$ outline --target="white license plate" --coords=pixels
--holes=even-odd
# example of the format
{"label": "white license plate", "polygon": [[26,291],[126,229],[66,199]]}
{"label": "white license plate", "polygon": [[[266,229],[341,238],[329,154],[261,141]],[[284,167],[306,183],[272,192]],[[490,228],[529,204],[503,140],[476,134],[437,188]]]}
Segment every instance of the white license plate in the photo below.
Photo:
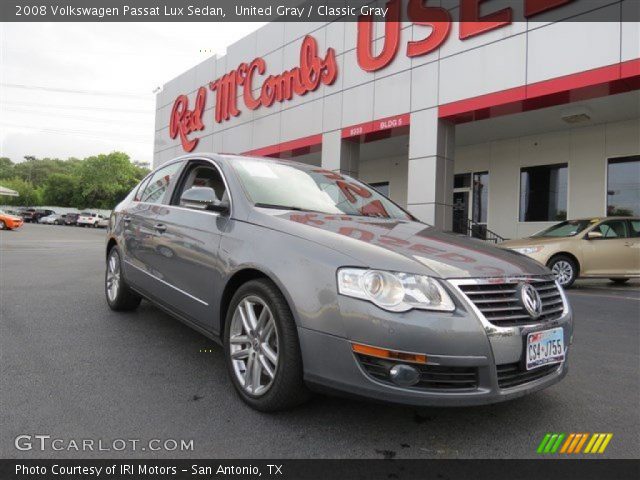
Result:
{"label": "white license plate", "polygon": [[546,365],[563,362],[565,358],[564,349],[563,328],[555,328],[553,329],[530,333],[527,335],[526,348],[526,369],[531,370]]}

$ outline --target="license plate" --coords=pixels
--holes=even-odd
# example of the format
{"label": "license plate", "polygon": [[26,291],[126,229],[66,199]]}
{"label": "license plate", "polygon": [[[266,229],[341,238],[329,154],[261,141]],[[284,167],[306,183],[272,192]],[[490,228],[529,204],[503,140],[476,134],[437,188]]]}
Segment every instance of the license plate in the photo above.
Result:
{"label": "license plate", "polygon": [[531,370],[546,365],[563,362],[565,358],[564,347],[563,328],[556,328],[527,334],[526,349],[526,369]]}

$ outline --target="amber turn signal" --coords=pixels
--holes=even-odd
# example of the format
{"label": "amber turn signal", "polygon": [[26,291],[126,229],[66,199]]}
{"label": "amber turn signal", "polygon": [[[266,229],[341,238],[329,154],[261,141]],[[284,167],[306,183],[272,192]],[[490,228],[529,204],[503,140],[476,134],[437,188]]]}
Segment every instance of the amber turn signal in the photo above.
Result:
{"label": "amber turn signal", "polygon": [[392,360],[423,364],[427,364],[427,356],[423,354],[409,353],[390,350],[356,343],[352,343],[352,350],[357,353],[374,357]]}

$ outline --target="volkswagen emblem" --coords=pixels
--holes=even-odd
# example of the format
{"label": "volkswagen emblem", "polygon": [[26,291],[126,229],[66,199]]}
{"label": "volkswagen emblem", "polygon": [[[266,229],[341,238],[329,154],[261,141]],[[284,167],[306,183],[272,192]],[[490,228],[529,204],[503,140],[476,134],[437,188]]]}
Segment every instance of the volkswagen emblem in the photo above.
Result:
{"label": "volkswagen emblem", "polygon": [[520,283],[517,288],[518,292],[518,297],[520,302],[531,318],[536,319],[542,314],[542,301],[536,289],[530,283]]}

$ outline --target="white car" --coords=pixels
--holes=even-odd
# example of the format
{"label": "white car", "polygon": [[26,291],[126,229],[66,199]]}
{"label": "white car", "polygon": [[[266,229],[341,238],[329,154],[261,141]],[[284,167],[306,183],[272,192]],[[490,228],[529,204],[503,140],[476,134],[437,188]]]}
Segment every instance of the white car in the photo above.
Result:
{"label": "white car", "polygon": [[106,223],[104,225],[105,217],[100,214],[89,212],[81,212],[77,220],[77,225],[85,227],[92,227],[96,228],[104,226],[106,227]]}

